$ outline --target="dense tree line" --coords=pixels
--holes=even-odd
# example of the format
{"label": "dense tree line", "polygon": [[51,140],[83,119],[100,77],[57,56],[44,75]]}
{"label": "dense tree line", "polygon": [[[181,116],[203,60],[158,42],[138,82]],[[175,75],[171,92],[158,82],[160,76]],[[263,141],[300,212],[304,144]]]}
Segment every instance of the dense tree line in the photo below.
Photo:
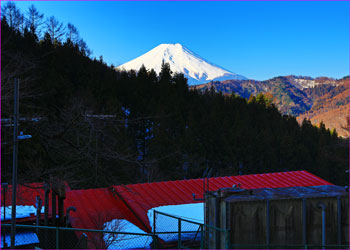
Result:
{"label": "dense tree line", "polygon": [[[159,75],[143,66],[137,71],[116,71],[113,65],[108,66],[102,59],[92,59],[90,52],[75,26],[70,23],[64,33],[61,23],[53,17],[46,20],[46,26],[42,25],[43,16],[32,5],[24,26],[15,16],[22,18],[18,10],[8,2],[12,12],[3,9],[1,22],[2,50],[1,96],[2,118],[11,118],[13,110],[13,78],[20,78],[20,117],[37,117],[35,121],[21,122],[19,130],[32,135],[32,139],[19,142],[19,178],[21,182],[44,181],[54,176],[68,181],[73,188],[98,187],[117,184],[201,177],[206,168],[212,168],[215,176],[299,170],[307,170],[336,184],[346,185],[348,178],[345,172],[348,167],[348,144],[337,136],[335,131],[331,132],[322,124],[316,128],[306,119],[300,127],[295,117],[281,114],[266,96],[259,95],[248,100],[234,94],[226,96],[211,89],[204,92],[189,90],[186,79],[182,74],[172,73],[168,64],[164,63]],[[12,126],[2,126],[2,181],[10,182],[12,158]]]}

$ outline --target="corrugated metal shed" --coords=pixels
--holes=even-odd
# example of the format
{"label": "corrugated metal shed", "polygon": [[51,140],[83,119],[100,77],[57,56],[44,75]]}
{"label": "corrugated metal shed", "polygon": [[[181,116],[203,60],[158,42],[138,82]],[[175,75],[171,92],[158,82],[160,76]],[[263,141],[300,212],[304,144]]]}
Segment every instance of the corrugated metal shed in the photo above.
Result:
{"label": "corrugated metal shed", "polygon": [[[344,187],[333,185],[323,185],[321,186],[296,187],[276,188],[262,188],[250,190],[241,190],[241,192],[238,192],[233,189],[229,189],[223,190],[226,198],[223,200],[226,202],[257,201],[260,200],[269,200],[290,199],[294,199],[322,197],[330,197],[347,196],[348,194]],[[232,191],[232,193],[229,192]]]}
{"label": "corrugated metal shed", "polygon": [[[294,245],[307,246],[311,248],[322,245],[322,231],[324,226],[325,234],[325,244],[334,246],[343,244],[348,246],[349,240],[349,194],[344,187],[332,185],[323,185],[321,186],[296,187],[264,188],[252,189],[248,190],[233,188],[224,188],[213,192],[207,196],[206,203],[209,213],[206,217],[206,224],[214,225],[223,229],[230,229],[230,243],[235,245],[237,248],[245,244],[260,245],[266,247],[270,244],[275,245]],[[208,241],[208,248],[220,248],[226,245],[226,235],[222,234],[216,235]],[[320,208],[320,203],[324,205],[324,210]],[[326,213],[323,219],[322,212]]]}

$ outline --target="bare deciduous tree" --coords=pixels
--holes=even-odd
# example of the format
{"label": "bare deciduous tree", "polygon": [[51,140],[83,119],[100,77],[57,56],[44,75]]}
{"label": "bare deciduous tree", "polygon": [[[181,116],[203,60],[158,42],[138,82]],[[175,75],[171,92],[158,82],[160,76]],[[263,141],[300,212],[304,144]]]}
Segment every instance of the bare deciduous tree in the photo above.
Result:
{"label": "bare deciduous tree", "polygon": [[88,47],[86,43],[83,39],[80,39],[78,42],[79,47],[80,49],[83,53],[84,54],[89,57],[91,56],[92,52]]}
{"label": "bare deciduous tree", "polygon": [[[126,120],[122,113],[117,110],[111,113],[115,115],[95,115],[91,114],[92,107],[87,106],[83,101],[79,101],[79,98],[74,97],[74,100],[67,104],[66,108],[60,109],[58,117],[53,117],[46,121],[44,120],[38,125],[33,127],[35,135],[40,138],[40,143],[49,164],[42,164],[40,169],[40,158],[38,158],[38,166],[35,173],[40,175],[35,178],[43,180],[50,175],[57,176],[65,181],[69,182],[70,186],[80,188],[88,186],[91,187],[97,187],[108,186],[122,183],[126,181],[130,182],[149,181],[155,180],[159,175],[157,169],[158,161],[170,156],[164,156],[160,159],[140,159],[140,154],[135,147],[133,139],[128,132],[126,124]],[[128,120],[128,124],[140,122],[141,119],[136,119],[132,121]]]}
{"label": "bare deciduous tree", "polygon": [[89,108],[76,98],[66,106],[68,107],[59,110],[59,116],[51,118],[49,121],[44,121],[34,128],[36,130],[35,134],[40,137],[40,142],[50,162],[50,166],[45,166],[40,173],[39,179],[44,178],[49,175],[56,175],[67,181],[73,186],[84,186],[84,183],[98,187],[108,184],[115,184],[120,182],[118,174],[123,168],[128,166],[130,172],[136,166],[138,166],[137,155],[130,146],[127,145],[127,139],[123,131],[125,123],[116,116],[106,118],[101,115],[93,117],[89,115]]}
{"label": "bare deciduous tree", "polygon": [[[1,101],[2,111],[3,117],[10,113],[10,109],[12,111],[14,83],[15,78],[20,78],[20,88],[19,92],[20,96],[20,101],[25,99],[32,98],[39,96],[40,91],[34,87],[32,83],[39,77],[34,72],[37,68],[38,63],[35,59],[25,56],[21,52],[17,51],[12,51],[6,50],[1,52],[2,60],[6,63],[2,63],[1,72]],[[6,38],[1,42],[5,43],[9,42]]]}
{"label": "bare deciduous tree", "polygon": [[78,30],[73,24],[69,23],[67,25],[67,39],[69,39],[73,44],[78,43],[80,39],[79,35],[79,31]]}
{"label": "bare deciduous tree", "polygon": [[114,233],[108,233],[98,232],[90,234],[89,242],[93,248],[98,249],[108,249],[118,242],[125,238],[125,234],[118,234],[118,232],[124,232],[126,224],[125,221],[115,219],[109,214],[105,214],[97,213],[90,217],[93,221],[95,229],[116,232]]}
{"label": "bare deciduous tree", "polygon": [[18,29],[21,23],[21,22],[23,15],[22,16],[19,10],[13,1],[9,1],[1,8],[2,16],[7,19],[6,20],[11,28]]}
{"label": "bare deciduous tree", "polygon": [[20,13],[18,17],[18,30],[22,33],[24,33],[25,30],[27,26],[26,27],[26,23],[24,15]]}
{"label": "bare deciduous tree", "polygon": [[28,17],[26,21],[27,25],[29,28],[32,34],[36,34],[39,38],[41,33],[40,26],[44,23],[43,20],[44,14],[42,14],[38,11],[34,5],[31,5],[29,8],[27,13]]}
{"label": "bare deciduous tree", "polygon": [[52,43],[59,42],[64,34],[65,34],[65,29],[63,25],[63,23],[59,22],[53,15],[46,20],[47,33],[48,32],[51,38]]}

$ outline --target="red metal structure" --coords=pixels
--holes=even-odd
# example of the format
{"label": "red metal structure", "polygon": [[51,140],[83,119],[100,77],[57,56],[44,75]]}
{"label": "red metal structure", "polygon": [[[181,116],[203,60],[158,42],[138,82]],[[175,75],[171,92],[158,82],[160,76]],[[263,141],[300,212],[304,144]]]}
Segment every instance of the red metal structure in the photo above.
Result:
{"label": "red metal structure", "polygon": [[[134,223],[142,229],[149,232],[151,230],[147,215],[147,211],[151,208],[166,205],[174,205],[191,203],[195,203],[200,201],[194,201],[192,194],[194,193],[198,198],[203,198],[203,179],[191,179],[189,180],[182,180],[161,182],[137,184],[113,186],[112,192],[116,194],[121,202],[127,205],[130,210],[125,219],[131,218],[133,213],[137,215],[138,222]],[[306,171],[292,171],[290,172],[271,173],[263,174],[257,174],[236,176],[218,177],[209,178],[209,190],[211,191],[226,187],[231,187],[236,184],[245,189],[264,188],[290,187],[301,186],[309,186],[334,185]]]}
{"label": "red metal structure", "polygon": [[[44,207],[45,188],[43,183],[32,183],[28,184],[18,184],[17,186],[16,205],[30,205],[35,206],[36,201],[36,197],[39,196],[42,200]],[[11,206],[12,200],[11,201],[12,195],[12,185],[9,185],[6,189],[5,195],[3,195],[3,189],[1,189],[1,206]],[[18,222],[35,221],[36,217],[33,213],[30,217],[17,219],[16,221]],[[64,182],[66,192],[70,192],[71,190],[68,183]],[[51,203],[52,199],[51,192],[49,194],[49,208],[51,208]],[[49,209],[49,218],[51,218],[51,209]],[[57,202],[55,207],[57,207],[56,211],[58,211]],[[9,221],[5,221],[6,223]]]}

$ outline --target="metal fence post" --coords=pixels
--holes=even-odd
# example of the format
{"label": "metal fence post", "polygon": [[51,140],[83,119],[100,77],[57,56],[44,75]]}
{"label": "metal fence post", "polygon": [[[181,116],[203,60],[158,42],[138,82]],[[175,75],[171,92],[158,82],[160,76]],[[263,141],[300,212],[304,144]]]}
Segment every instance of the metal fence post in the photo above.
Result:
{"label": "metal fence post", "polygon": [[[8,186],[8,183],[2,183],[1,186],[3,190],[3,202],[4,200],[3,205],[3,209],[4,219],[5,221],[6,215],[6,190]],[[3,233],[3,248],[7,248],[7,245],[5,241],[5,233]],[[4,227],[4,232],[6,232],[6,230]]]}
{"label": "metal fence post", "polygon": [[179,217],[178,222],[178,249],[181,249],[181,220]]}
{"label": "metal fence post", "polygon": [[151,248],[157,249],[158,245],[156,234],[156,210],[153,210],[153,238],[152,236],[153,240],[153,247]]}
{"label": "metal fence post", "polygon": [[266,200],[266,240],[267,248],[271,248],[269,247],[270,243],[270,200]]}
{"label": "metal fence post", "polygon": [[203,225],[199,226],[201,227],[201,238],[200,245],[200,249],[203,249],[204,247],[204,234]]}
{"label": "metal fence post", "polygon": [[323,202],[319,202],[318,205],[318,207],[322,209],[322,249],[325,249],[326,241],[326,213],[325,209],[326,211],[326,206]]}
{"label": "metal fence post", "polygon": [[88,248],[87,241],[87,236],[84,232],[82,235],[83,238],[82,243],[82,247],[83,249],[87,249]]}
{"label": "metal fence post", "polygon": [[60,246],[59,241],[59,229],[57,226],[55,230],[56,230],[56,249],[59,249],[59,244]]}
{"label": "metal fence post", "polygon": [[307,246],[307,217],[306,219],[307,214],[306,199],[307,198],[303,198],[302,201],[302,233],[303,243],[306,248]]}
{"label": "metal fence post", "polygon": [[230,249],[230,235],[229,230],[226,229],[225,232],[225,238],[226,236],[225,241],[225,249]]}
{"label": "metal fence post", "polygon": [[156,212],[157,211],[153,210],[153,231],[154,235],[156,232]]}
{"label": "metal fence post", "polygon": [[152,249],[158,249],[158,236],[155,234],[152,235],[153,242],[151,246]]}
{"label": "metal fence post", "polygon": [[337,198],[337,228],[338,226],[337,243],[339,245],[341,245],[342,241],[342,223],[341,218],[342,216],[341,211],[342,213],[341,208],[341,198],[339,195]]}

